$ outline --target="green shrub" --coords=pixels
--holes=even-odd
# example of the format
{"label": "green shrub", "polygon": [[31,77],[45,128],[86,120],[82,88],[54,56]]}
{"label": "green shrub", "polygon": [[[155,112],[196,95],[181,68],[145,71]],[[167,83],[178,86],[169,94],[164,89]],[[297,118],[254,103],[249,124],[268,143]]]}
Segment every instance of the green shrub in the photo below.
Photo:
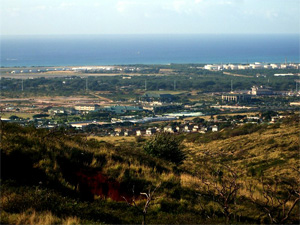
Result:
{"label": "green shrub", "polygon": [[182,141],[174,135],[167,133],[159,133],[145,143],[144,148],[145,152],[152,156],[164,159],[165,160],[169,161],[178,165],[182,164],[184,160],[186,157],[183,151],[182,150],[183,146],[182,145]]}

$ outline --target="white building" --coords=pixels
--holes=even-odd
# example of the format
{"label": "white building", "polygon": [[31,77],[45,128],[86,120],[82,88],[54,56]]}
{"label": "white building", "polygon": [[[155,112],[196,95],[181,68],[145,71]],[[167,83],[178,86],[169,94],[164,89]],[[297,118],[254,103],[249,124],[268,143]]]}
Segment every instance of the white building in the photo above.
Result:
{"label": "white building", "polygon": [[212,127],[212,132],[217,132],[218,131],[218,127],[219,126],[215,125],[213,126]]}
{"label": "white building", "polygon": [[238,69],[245,70],[245,69],[249,69],[249,65],[238,65]]}
{"label": "white building", "polygon": [[274,74],[274,76],[293,76],[295,75],[291,73],[288,73],[284,74]]}
{"label": "white building", "polygon": [[230,69],[231,69],[229,65],[223,65],[223,69],[227,70]]}
{"label": "white building", "polygon": [[231,64],[227,65],[229,66],[231,70],[237,70],[238,69],[238,65]]}
{"label": "white building", "polygon": [[76,105],[75,108],[75,110],[82,111],[93,111],[97,108],[99,107],[96,105]]}
{"label": "white building", "polygon": [[223,66],[221,65],[206,65],[205,64],[204,69],[211,70],[213,70],[218,71],[223,69]]}
{"label": "white building", "polygon": [[136,130],[136,136],[141,136],[145,135],[146,132],[143,130]]}
{"label": "white building", "polygon": [[191,132],[193,128],[193,125],[186,125],[184,128],[184,132]]}
{"label": "white building", "polygon": [[156,128],[148,128],[146,131],[146,136],[150,136],[156,133]]}
{"label": "white building", "polygon": [[263,86],[253,86],[251,90],[251,94],[254,95],[272,95],[273,93],[273,91]]}
{"label": "white building", "polygon": [[167,126],[165,127],[164,128],[164,132],[169,133],[175,133],[176,131],[176,129],[173,129],[172,126]]}
{"label": "white building", "polygon": [[281,64],[280,67],[282,69],[286,69],[288,66],[285,64]]}
{"label": "white building", "polygon": [[270,64],[270,65],[272,69],[276,69],[281,68],[276,64]]}
{"label": "white building", "polygon": [[255,64],[251,64],[248,66],[252,69],[259,69],[263,68],[263,65],[261,63],[257,62],[253,63]]}
{"label": "white building", "polygon": [[272,68],[271,65],[269,65],[267,64],[263,66],[265,69],[271,69]]}

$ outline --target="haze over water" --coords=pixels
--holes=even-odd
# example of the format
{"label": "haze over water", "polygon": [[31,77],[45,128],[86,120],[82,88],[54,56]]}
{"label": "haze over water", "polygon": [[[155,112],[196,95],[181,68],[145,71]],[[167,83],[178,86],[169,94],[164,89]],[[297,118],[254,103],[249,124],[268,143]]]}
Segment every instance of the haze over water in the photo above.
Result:
{"label": "haze over water", "polygon": [[67,66],[90,65],[151,64],[186,63],[250,63],[254,62],[279,63],[285,62],[285,57],[288,62],[299,62],[299,34],[270,34],[266,35],[248,34],[235,35],[237,34],[207,35],[200,34],[196,35],[85,35],[81,36],[77,35],[61,36],[1,36],[1,66],[5,67],[24,66]]}

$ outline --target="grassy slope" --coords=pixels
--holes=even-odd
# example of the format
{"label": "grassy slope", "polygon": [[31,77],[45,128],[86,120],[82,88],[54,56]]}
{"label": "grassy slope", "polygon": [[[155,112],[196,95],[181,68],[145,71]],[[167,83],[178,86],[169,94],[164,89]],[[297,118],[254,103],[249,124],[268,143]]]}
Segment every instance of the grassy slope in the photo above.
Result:
{"label": "grassy slope", "polygon": [[[68,176],[63,170],[62,162],[68,162],[74,168],[83,168],[95,169],[120,182],[124,182],[129,186],[134,184],[144,191],[160,182],[162,184],[157,193],[160,198],[150,209],[148,215],[148,223],[213,223],[224,222],[220,206],[209,198],[202,198],[196,193],[204,193],[203,179],[210,179],[210,168],[218,168],[225,164],[238,171],[243,188],[239,192],[239,196],[250,197],[245,185],[252,181],[257,181],[262,173],[267,177],[284,176],[294,178],[297,174],[291,169],[299,164],[299,123],[291,121],[288,123],[269,127],[250,134],[232,137],[221,140],[214,140],[207,143],[185,143],[188,158],[178,169],[168,162],[147,156],[141,150],[143,143],[128,142],[117,146],[108,143],[85,139],[77,136],[67,135],[63,132],[58,131],[49,135],[48,131],[10,126],[4,128],[1,153],[5,155],[17,170],[21,171],[22,176],[17,176],[13,173],[9,173],[10,177],[4,176],[8,172],[2,164],[2,185],[1,206],[2,214],[1,219],[3,223],[40,223],[45,223],[45,215],[60,223],[73,220],[77,223],[139,223],[142,215],[133,207],[129,207],[124,203],[100,199],[90,202],[80,200],[75,185],[69,182]],[[239,211],[243,216],[241,223],[258,223],[264,214],[246,201],[239,201]],[[39,178],[35,179],[27,171],[36,173]],[[43,185],[38,184],[39,179],[43,179]],[[291,218],[297,219],[294,211]],[[82,153],[87,157],[81,158]]]}
{"label": "grassy slope", "polygon": [[[222,140],[217,140],[206,143],[199,144],[191,143],[184,143],[189,150],[190,160],[186,160],[186,166],[190,168],[195,168],[201,165],[201,162],[206,162],[209,164],[219,164],[226,163],[244,172],[252,171],[252,175],[255,175],[255,172],[259,172],[260,169],[264,171],[267,176],[279,175],[285,172],[286,169],[291,168],[291,166],[297,166],[299,162],[299,124],[296,123],[292,125],[288,124],[281,124],[281,126],[277,128],[273,128],[271,127],[263,131],[258,131],[250,134],[233,137]],[[251,168],[255,170],[254,172]]]}

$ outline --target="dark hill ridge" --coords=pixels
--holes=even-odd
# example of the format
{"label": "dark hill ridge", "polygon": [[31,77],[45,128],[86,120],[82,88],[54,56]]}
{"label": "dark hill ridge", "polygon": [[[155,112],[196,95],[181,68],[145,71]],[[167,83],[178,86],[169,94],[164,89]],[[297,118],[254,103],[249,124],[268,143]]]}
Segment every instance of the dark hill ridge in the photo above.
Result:
{"label": "dark hill ridge", "polygon": [[[281,199],[288,199],[286,207],[288,209],[296,199],[297,177],[297,167],[299,163],[299,117],[294,117],[280,124],[265,126],[247,134],[243,133],[237,134],[240,130],[232,130],[235,134],[216,134],[218,138],[210,139],[209,135],[196,137],[193,141],[187,136],[185,142],[187,158],[181,166],[177,167],[169,162],[149,156],[141,148],[142,143],[129,143],[117,147],[111,144],[94,140],[88,140],[80,135],[68,133],[62,130],[49,131],[30,127],[24,128],[14,124],[4,123],[2,132],[1,149],[1,223],[18,223],[45,224],[45,218],[49,217],[53,219],[52,223],[64,223],[73,220],[77,223],[139,223],[142,219],[142,214],[134,207],[130,207],[122,200],[132,200],[133,188],[137,199],[140,192],[146,192],[160,184],[155,194],[159,197],[149,209],[147,219],[149,223],[192,223],[223,223],[227,220],[220,196],[215,187],[220,187],[233,178],[233,170],[237,176],[236,182],[239,188],[236,194],[236,198],[228,202],[228,207],[230,211],[228,218],[231,222],[246,223],[271,223],[268,215],[252,198],[263,203],[262,193],[263,184],[260,177],[271,187],[277,187],[283,194],[287,189],[291,195],[290,200],[280,194]],[[296,223],[299,219],[299,205],[297,202],[285,223]],[[281,205],[273,209],[272,214],[274,218],[278,218]],[[145,200],[141,197],[137,202],[137,207],[143,208]],[[248,188],[253,184],[257,186],[256,190]],[[277,180],[283,182],[277,186]]]}

